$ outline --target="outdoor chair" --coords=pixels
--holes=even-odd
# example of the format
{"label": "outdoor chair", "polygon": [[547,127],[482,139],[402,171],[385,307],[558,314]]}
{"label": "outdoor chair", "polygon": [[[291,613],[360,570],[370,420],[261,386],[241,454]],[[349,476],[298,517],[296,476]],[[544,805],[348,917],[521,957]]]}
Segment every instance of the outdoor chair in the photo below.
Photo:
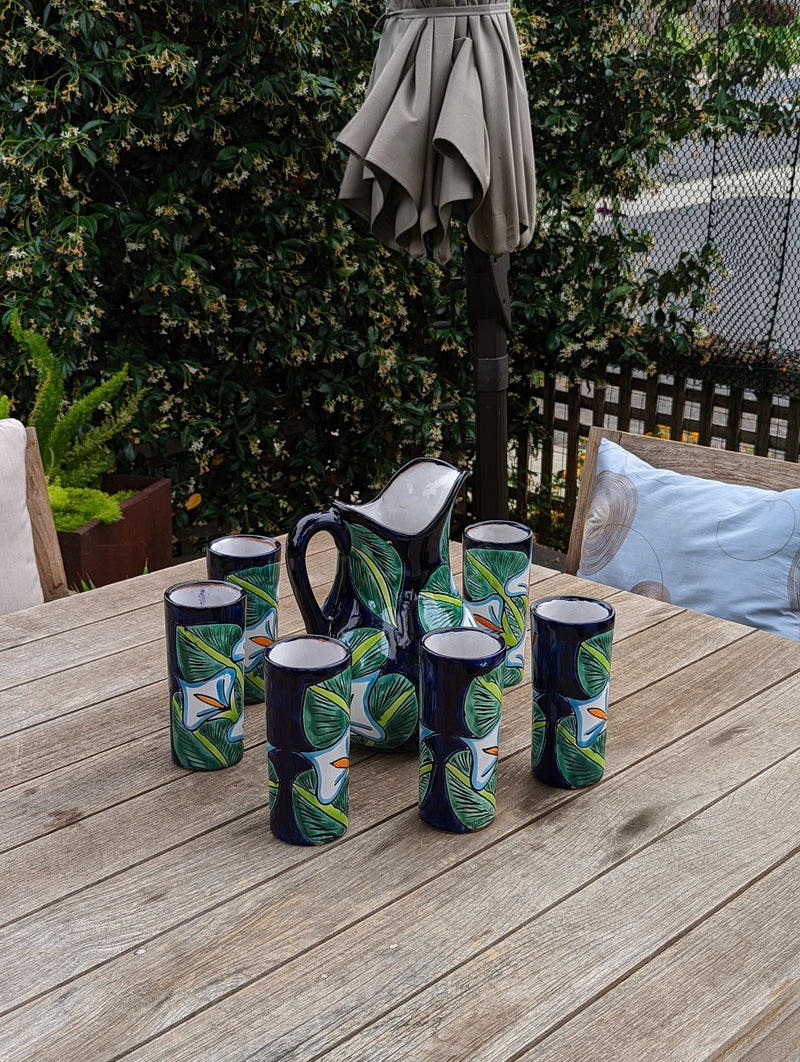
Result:
{"label": "outdoor chair", "polygon": [[591,427],[565,566],[567,573],[793,638],[800,638],[800,469],[799,464],[648,436]]}
{"label": "outdoor chair", "polygon": [[0,419],[0,543],[0,615],[65,596],[69,593],[56,531],[49,502],[44,471],[35,429],[24,427],[17,419]]}

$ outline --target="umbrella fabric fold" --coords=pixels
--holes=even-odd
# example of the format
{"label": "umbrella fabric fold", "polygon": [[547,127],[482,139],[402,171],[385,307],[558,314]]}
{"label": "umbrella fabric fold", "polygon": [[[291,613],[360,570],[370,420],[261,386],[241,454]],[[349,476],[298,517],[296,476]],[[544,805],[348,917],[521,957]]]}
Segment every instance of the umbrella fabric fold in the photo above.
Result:
{"label": "umbrella fabric fold", "polygon": [[430,253],[442,265],[451,259],[450,225],[453,219],[463,220],[472,243],[490,255],[499,256],[524,248],[532,238],[535,220],[535,173],[528,101],[516,30],[507,1],[437,0],[436,6],[426,6],[426,0],[388,0],[379,44],[363,105],[337,138],[350,154],[339,197],[368,222],[374,235],[387,245],[422,259]]}

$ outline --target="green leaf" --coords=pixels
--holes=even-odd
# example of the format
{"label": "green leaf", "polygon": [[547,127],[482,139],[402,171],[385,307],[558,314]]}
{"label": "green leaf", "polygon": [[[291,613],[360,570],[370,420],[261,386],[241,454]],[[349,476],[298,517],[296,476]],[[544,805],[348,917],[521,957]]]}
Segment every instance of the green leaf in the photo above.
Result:
{"label": "green leaf", "polygon": [[479,676],[471,681],[466,694],[464,706],[465,721],[468,729],[474,737],[483,737],[493,729],[500,719],[502,703],[502,668],[497,668],[485,676]]}
{"label": "green leaf", "polygon": [[464,583],[470,598],[477,600],[496,594],[508,598],[508,583],[524,574],[529,566],[528,556],[525,552],[514,550],[496,550],[479,548],[465,551],[464,564]]}
{"label": "green leaf", "polygon": [[302,712],[303,730],[309,742],[317,749],[327,748],[337,743],[348,729],[350,717],[350,702],[351,672],[348,668],[330,679],[307,687],[303,701]]}
{"label": "green leaf", "polygon": [[380,671],[388,659],[389,646],[386,636],[382,631],[371,628],[356,628],[341,635],[341,639],[350,647],[352,658],[352,677],[354,681]]}
{"label": "green leaf", "polygon": [[231,726],[230,720],[226,719],[213,720],[203,724],[195,730],[190,730],[183,724],[183,707],[180,693],[174,693],[172,700],[172,743],[177,759],[182,766],[197,770],[215,770],[230,766],[241,760],[243,753],[243,744],[242,740],[230,741],[227,736]]}
{"label": "green leaf", "polygon": [[541,708],[537,695],[534,692],[532,707],[532,722],[531,755],[532,767],[535,768],[541,758],[544,746],[546,731],[546,718]]}
{"label": "green leaf", "polygon": [[422,804],[429,790],[432,779],[434,762],[434,757],[426,739],[423,739],[420,744],[419,774],[418,787],[418,805]]}
{"label": "green leaf", "polygon": [[476,791],[470,783],[471,767],[471,758],[469,752],[461,751],[452,756],[445,765],[445,780],[447,792],[454,815],[467,829],[476,830],[486,826],[494,817],[496,802],[495,796],[496,776],[480,791]]}
{"label": "green leaf", "polygon": [[435,569],[418,596],[418,614],[421,627],[425,632],[452,626],[459,626],[463,623],[464,603],[454,583],[449,565],[443,564]]}
{"label": "green leaf", "polygon": [[416,688],[412,682],[402,674],[394,673],[379,677],[370,690],[367,705],[368,712],[385,732],[385,740],[381,746],[386,748],[398,748],[412,737],[418,724],[419,712]]}
{"label": "green leaf", "polygon": [[350,571],[356,593],[367,608],[375,615],[391,626],[396,626],[399,596],[403,578],[403,564],[402,559],[391,543],[381,538],[370,530],[355,523],[348,523],[351,540]]}
{"label": "green leaf", "polygon": [[590,746],[583,748],[577,745],[577,724],[574,716],[568,716],[557,723],[555,740],[556,762],[566,782],[573,787],[580,787],[594,783],[602,777],[604,771],[606,732],[605,728]]}
{"label": "green leaf", "polygon": [[609,631],[586,640],[579,646],[576,663],[577,678],[589,697],[594,697],[600,694],[608,682],[610,674],[610,662],[613,633]]}
{"label": "green leaf", "polygon": [[326,843],[345,834],[348,822],[349,777],[346,778],[335,800],[329,804],[324,804],[319,800],[316,790],[316,773],[311,770],[297,776],[292,785],[292,805],[295,818],[300,831],[307,841],[312,844]]}
{"label": "green leaf", "polygon": [[242,629],[233,624],[210,624],[191,627],[178,626],[176,630],[176,649],[178,664],[183,676],[190,681],[198,681],[210,678],[223,668],[233,666],[240,672],[240,667],[232,659],[233,648],[242,636]]}

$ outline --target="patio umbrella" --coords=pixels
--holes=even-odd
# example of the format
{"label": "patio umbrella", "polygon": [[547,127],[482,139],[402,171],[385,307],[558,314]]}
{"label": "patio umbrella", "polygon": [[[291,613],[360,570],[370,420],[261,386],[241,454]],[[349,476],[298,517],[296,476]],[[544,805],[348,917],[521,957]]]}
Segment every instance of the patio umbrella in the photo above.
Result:
{"label": "patio umbrella", "polygon": [[466,264],[467,307],[475,354],[477,451],[475,506],[478,519],[507,516],[507,337],[510,327],[507,281],[509,253],[527,246],[532,236],[535,218],[535,175],[528,101],[517,36],[508,1],[450,0],[388,0],[381,22],[381,36],[363,105],[337,138],[350,154],[339,197],[370,224],[373,234],[389,246],[422,259],[430,254],[442,265],[451,259],[451,221],[462,220],[467,231]]}

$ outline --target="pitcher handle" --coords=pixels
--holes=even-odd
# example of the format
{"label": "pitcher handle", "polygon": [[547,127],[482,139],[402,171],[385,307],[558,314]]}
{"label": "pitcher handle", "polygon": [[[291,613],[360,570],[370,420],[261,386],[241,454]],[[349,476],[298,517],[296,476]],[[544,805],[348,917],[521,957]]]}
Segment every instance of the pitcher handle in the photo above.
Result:
{"label": "pitcher handle", "polygon": [[[334,510],[330,510],[302,517],[293,527],[287,537],[286,559],[287,571],[292,589],[308,633],[331,636],[338,634],[338,619],[346,610],[345,596],[347,569],[347,557],[350,547],[349,533]],[[309,581],[306,560],[307,549],[313,536],[324,531],[331,535],[338,552],[337,567],[332,586],[324,606],[320,608]]]}

